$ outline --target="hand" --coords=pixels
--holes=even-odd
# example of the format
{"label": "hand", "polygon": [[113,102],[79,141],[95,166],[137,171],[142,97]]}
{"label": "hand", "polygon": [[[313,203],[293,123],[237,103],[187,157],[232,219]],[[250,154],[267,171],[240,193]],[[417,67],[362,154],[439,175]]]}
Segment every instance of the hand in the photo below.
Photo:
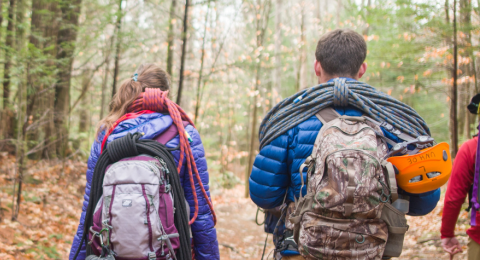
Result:
{"label": "hand", "polygon": [[450,237],[452,238],[445,238],[441,239],[441,243],[444,250],[445,251],[450,254],[450,259],[453,259],[453,256],[458,253],[461,253],[462,251],[459,241],[454,237]]}

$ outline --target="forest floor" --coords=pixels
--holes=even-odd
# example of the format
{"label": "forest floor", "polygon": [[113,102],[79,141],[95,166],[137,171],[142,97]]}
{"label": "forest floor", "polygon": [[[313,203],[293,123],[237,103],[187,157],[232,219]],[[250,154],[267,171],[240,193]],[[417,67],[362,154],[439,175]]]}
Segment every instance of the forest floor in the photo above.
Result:
{"label": "forest floor", "polygon": [[[11,221],[13,176],[15,167],[13,158],[0,153],[0,259],[67,259],[73,237],[77,227],[84,193],[86,164],[72,161],[56,162],[47,163],[43,161],[31,163],[25,176],[25,185],[22,193],[23,197],[18,221]],[[212,192],[212,198],[218,218],[217,231],[221,257],[222,260],[237,259],[260,259],[263,251],[266,235],[263,231],[263,226],[255,225],[255,217],[257,209],[250,199],[244,198],[244,185],[238,185],[232,189],[218,189]],[[448,255],[441,250],[439,234],[443,204],[443,198],[435,210],[425,217],[408,217],[410,228],[406,236],[404,250],[400,259],[449,259]],[[457,225],[457,234],[464,234],[468,226],[468,213],[463,212]],[[265,260],[268,255],[272,258],[273,244],[269,235],[265,252]],[[455,259],[466,259],[466,246],[464,246],[464,254],[455,256]],[[468,237],[464,235],[459,237],[461,244],[466,245]],[[262,221],[261,214],[258,220]]]}

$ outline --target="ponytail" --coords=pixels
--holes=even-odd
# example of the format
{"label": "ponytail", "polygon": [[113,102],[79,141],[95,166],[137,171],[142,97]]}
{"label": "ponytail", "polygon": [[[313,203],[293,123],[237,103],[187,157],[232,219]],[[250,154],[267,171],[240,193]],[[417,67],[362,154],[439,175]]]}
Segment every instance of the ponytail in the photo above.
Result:
{"label": "ponytail", "polygon": [[145,88],[158,88],[164,91],[170,90],[170,76],[163,70],[155,64],[142,64],[131,78],[124,80],[121,84],[120,88],[110,102],[110,112],[105,118],[101,119],[98,125],[98,129],[96,135],[97,139],[102,132],[111,128],[116,121],[121,117],[126,114],[128,109],[141,93],[145,91]]}

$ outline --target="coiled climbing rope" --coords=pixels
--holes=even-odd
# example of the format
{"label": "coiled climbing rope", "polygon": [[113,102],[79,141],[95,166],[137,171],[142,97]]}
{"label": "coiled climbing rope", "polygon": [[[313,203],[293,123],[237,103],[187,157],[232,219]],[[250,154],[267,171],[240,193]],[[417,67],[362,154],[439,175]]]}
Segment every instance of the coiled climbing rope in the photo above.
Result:
{"label": "coiled climbing rope", "polygon": [[384,122],[388,123],[398,130],[411,135],[430,135],[430,131],[425,121],[414,109],[407,105],[384,93],[377,90],[368,84],[356,81],[350,81],[344,78],[336,78],[332,82],[324,83],[302,91],[283,100],[270,110],[261,123],[259,133],[260,149],[290,129],[313,116],[319,111],[330,106],[337,107],[345,107],[349,106],[354,107],[362,111],[366,115],[380,122]]}

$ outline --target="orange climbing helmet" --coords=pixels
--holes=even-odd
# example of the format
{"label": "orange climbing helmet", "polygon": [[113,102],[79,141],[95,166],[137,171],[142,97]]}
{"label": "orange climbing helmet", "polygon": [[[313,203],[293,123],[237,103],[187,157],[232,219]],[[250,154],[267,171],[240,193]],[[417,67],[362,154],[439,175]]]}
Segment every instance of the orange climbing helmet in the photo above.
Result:
{"label": "orange climbing helmet", "polygon": [[[437,189],[446,183],[450,176],[452,168],[452,162],[448,143],[443,142],[433,146],[420,150],[415,154],[411,155],[395,156],[386,159],[396,167],[396,178],[398,186],[407,192],[417,194],[423,193]],[[403,148],[399,146],[392,148],[399,150]]]}

